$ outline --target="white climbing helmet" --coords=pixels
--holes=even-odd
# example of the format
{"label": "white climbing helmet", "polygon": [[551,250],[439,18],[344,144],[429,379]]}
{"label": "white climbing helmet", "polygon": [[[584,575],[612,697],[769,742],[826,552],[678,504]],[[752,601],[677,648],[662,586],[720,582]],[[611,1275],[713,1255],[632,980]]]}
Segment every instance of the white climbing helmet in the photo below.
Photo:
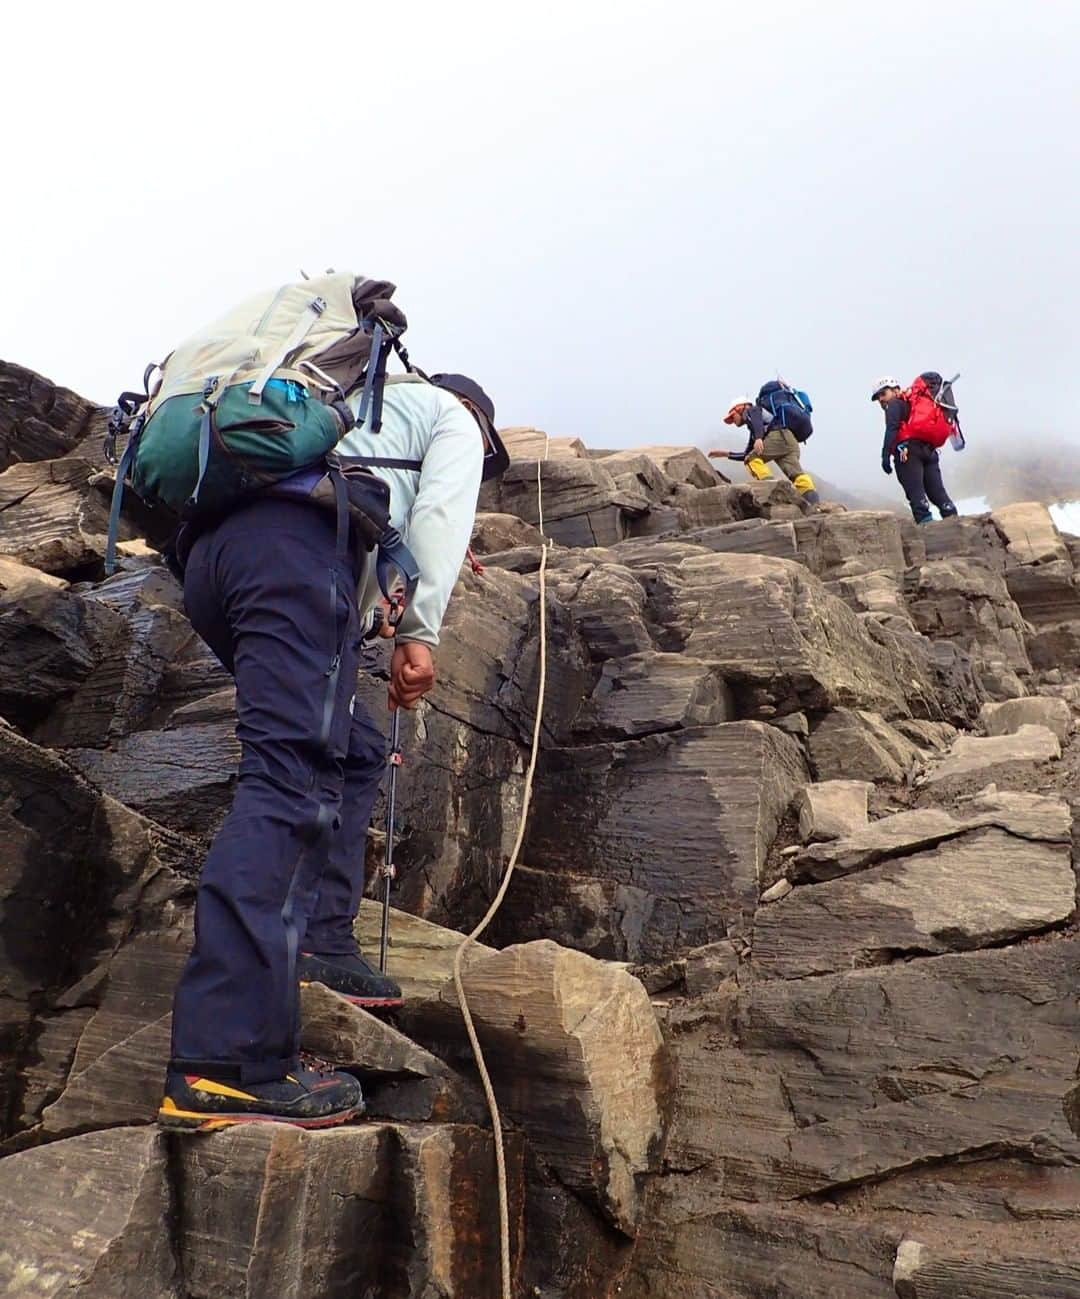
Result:
{"label": "white climbing helmet", "polygon": [[734,423],[734,418],[735,414],[740,408],[753,405],[753,399],[747,395],[739,395],[730,402],[723,423],[730,424]]}
{"label": "white climbing helmet", "polygon": [[876,401],[880,393],[886,389],[895,388],[899,389],[901,386],[896,379],[890,376],[883,376],[875,381],[872,390],[871,401]]}

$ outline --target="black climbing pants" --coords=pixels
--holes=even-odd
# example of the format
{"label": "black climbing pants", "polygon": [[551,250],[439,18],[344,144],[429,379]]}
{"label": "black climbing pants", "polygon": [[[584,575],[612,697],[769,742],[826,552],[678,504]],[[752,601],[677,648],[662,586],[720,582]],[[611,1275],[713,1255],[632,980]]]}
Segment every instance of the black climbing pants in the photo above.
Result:
{"label": "black climbing pants", "polygon": [[354,951],[351,927],[363,888],[365,835],[386,759],[384,738],[354,699],[360,645],[354,561],[338,556],[333,515],[307,503],[262,498],[236,511],[194,543],[185,572],[185,604],[193,625],[235,678],[240,762],[234,801],[202,867],[196,905],[194,946],[177,988],[173,1014],[172,1069],[252,1083],[280,1078],[297,1066],[299,1025],[296,965],[297,946],[322,953]]}
{"label": "black climbing pants", "polygon": [[936,506],[942,518],[957,515],[957,509],[946,491],[942,477],[938,450],[923,441],[911,439],[899,444],[893,454],[893,462],[897,477],[906,494],[915,522],[921,524],[932,520],[930,503]]}

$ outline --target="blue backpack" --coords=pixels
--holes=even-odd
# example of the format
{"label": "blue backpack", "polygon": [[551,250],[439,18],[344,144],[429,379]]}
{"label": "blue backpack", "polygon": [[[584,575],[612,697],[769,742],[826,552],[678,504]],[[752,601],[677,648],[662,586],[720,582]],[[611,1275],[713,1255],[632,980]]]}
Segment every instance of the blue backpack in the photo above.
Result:
{"label": "blue backpack", "polygon": [[758,393],[757,404],[772,416],[773,427],[789,429],[799,442],[806,442],[812,434],[812,403],[807,393],[793,388],[780,379],[764,383]]}

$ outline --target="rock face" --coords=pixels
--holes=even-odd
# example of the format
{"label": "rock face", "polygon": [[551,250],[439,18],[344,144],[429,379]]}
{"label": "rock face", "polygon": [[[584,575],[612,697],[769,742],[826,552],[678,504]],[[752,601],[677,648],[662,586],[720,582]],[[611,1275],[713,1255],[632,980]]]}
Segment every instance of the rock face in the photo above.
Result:
{"label": "rock face", "polygon": [[5,1294],[40,1297],[77,1295],[90,1299],[177,1299],[179,1276],[164,1224],[171,1210],[165,1174],[164,1140],[152,1127],[91,1133],[45,1149],[16,1154],[0,1163],[0,1208],[5,1226],[0,1253],[0,1286]]}
{"label": "rock face", "polygon": [[919,752],[914,744],[877,714],[861,710],[837,709],[828,714],[812,733],[809,744],[811,760],[816,774],[821,781],[854,780],[900,783],[913,773],[919,763]]}
{"label": "rock face", "polygon": [[[371,1016],[317,983],[303,989],[304,1051],[357,1073],[368,1103],[363,1120],[326,1133],[259,1124],[188,1140],[155,1132],[173,986],[190,944],[197,865],[230,799],[236,764],[233,682],[185,622],[180,589],[157,559],[153,519],[125,497],[120,572],[101,581],[108,491],[97,408],[19,368],[0,363],[0,1219],[0,1293],[116,1299],[480,1299],[500,1293],[491,1126],[451,979],[454,953],[497,889],[519,825],[539,670],[538,566],[547,535],[547,684],[540,752],[521,860],[499,916],[465,960],[465,982],[506,1130],[514,1294],[556,1299],[1060,1299],[1079,1294],[1080,1112],[1073,803],[1080,756],[1080,541],[1060,535],[1042,506],[1018,505],[920,528],[876,510],[812,511],[786,481],[728,482],[695,447],[673,444],[601,452],[527,427],[506,433],[515,464],[484,492],[473,541],[485,572],[464,566],[443,627],[436,689],[404,719],[389,965],[407,999],[392,1023]],[[385,718],[385,645],[376,646],[356,687],[377,718]],[[355,933],[369,956],[377,951],[381,908],[366,900]],[[356,860],[378,861],[377,829]]]}
{"label": "rock face", "polygon": [[[344,1299],[358,1291],[419,1299],[430,1294],[455,1299],[498,1296],[498,1234],[488,1229],[497,1214],[494,1185],[490,1176],[490,1136],[477,1130],[447,1125],[432,1129],[377,1124],[313,1134],[273,1123],[223,1132],[210,1141],[180,1142],[177,1152],[180,1220],[180,1267],[191,1299],[236,1299],[272,1294],[283,1299]],[[509,1163],[515,1222],[521,1221],[521,1151],[512,1140]]]}
{"label": "rock face", "polygon": [[952,840],[912,857],[898,857],[849,877],[800,889],[760,915],[754,930],[755,964],[765,977],[793,978],[885,963],[905,955],[925,955],[995,945],[1067,922],[1075,906],[1076,883],[1067,844],[1021,843],[1001,830],[987,829]]}
{"label": "rock face", "polygon": [[[96,471],[88,461],[75,458],[14,465],[0,474],[0,554],[55,575],[78,576],[99,571],[105,550],[108,506],[108,493],[91,483]],[[134,535],[126,523],[121,536],[128,538]]]}
{"label": "rock face", "polygon": [[756,905],[769,846],[796,790],[806,782],[806,770],[796,742],[774,728],[752,722],[734,722],[710,727],[686,729],[633,741],[548,751],[538,772],[534,814],[525,846],[525,862],[547,878],[511,892],[505,913],[518,932],[534,933],[537,891],[554,901],[590,893],[596,899],[595,932],[586,949],[595,955],[637,961],[659,960],[747,927]]}
{"label": "rock face", "polygon": [[25,461],[42,461],[64,456],[83,441],[103,438],[105,431],[105,413],[98,407],[67,389],[58,387],[34,372],[9,362],[0,361],[0,469]]}

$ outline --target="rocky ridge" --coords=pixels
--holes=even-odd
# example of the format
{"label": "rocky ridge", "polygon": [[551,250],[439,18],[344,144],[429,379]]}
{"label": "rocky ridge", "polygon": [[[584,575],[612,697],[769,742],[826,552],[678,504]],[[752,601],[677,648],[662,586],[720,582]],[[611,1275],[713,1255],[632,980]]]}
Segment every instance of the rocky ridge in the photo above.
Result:
{"label": "rocky ridge", "polygon": [[[391,962],[409,1000],[394,1025],[369,1017],[317,985],[305,990],[305,1050],[356,1070],[370,1102],[364,1121],[321,1134],[268,1125],[182,1140],[153,1128],[173,983],[187,947],[197,864],[230,799],[235,761],[231,682],[184,620],[180,592],[155,555],[163,524],[130,502],[120,573],[101,580],[109,474],[100,463],[100,411],[27,371],[0,362],[0,1151],[0,1294],[84,1296],[481,1299],[498,1294],[491,1137],[449,978],[454,946],[496,888],[517,825],[537,678],[538,457],[549,553],[549,679],[534,803],[520,868],[494,929],[470,957],[465,982],[507,1120],[517,1293],[547,1299],[945,1299],[1080,1296],[1080,1169],[1073,776],[1080,763],[1080,539],[1060,535],[1042,506],[1024,505],[918,528],[885,511],[809,511],[786,482],[730,484],[693,447],[650,447],[604,454],[527,429],[506,434],[515,462],[501,483],[485,487],[473,542],[486,571],[463,571],[445,626],[437,690],[408,718]],[[358,690],[381,710],[377,660]],[[371,946],[378,909],[365,902],[357,932]]]}

